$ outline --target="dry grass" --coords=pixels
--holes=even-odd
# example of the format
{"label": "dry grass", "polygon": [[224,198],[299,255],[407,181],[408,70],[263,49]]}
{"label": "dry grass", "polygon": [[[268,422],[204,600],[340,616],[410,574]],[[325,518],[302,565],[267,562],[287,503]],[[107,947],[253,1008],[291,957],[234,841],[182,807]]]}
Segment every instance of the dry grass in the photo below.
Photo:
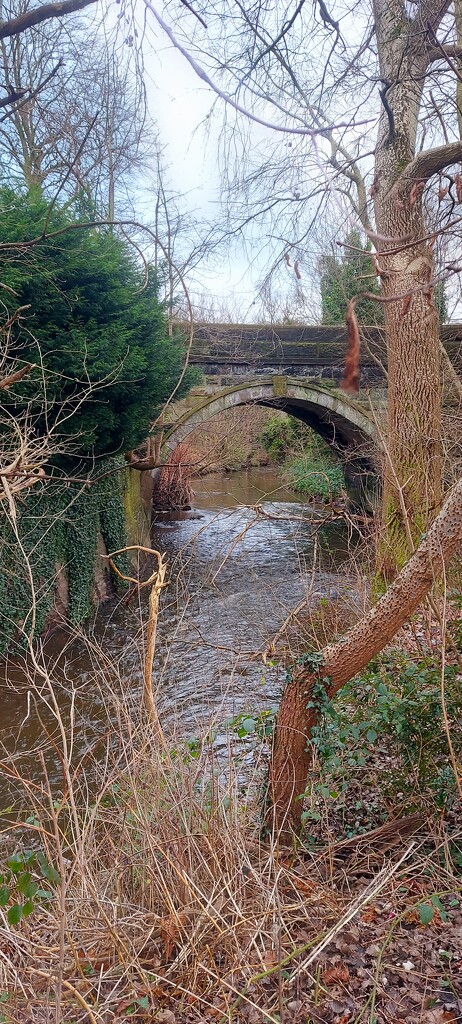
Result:
{"label": "dry grass", "polygon": [[281,959],[304,953],[340,915],[341,903],[330,887],[294,869],[291,856],[280,857],[276,841],[261,842],[256,777],[247,781],[244,792],[230,755],[227,765],[216,763],[214,751],[204,744],[194,757],[187,747],[171,746],[169,756],[157,748],[147,725],[130,720],[121,704],[117,743],[109,745],[105,765],[94,764],[94,793],[91,800],[71,762],[63,766],[65,781],[62,794],[52,793],[41,756],[41,769],[33,783],[24,783],[29,814],[35,821],[17,832],[9,822],[8,835],[16,848],[40,846],[62,877],[50,901],[36,900],[36,910],[16,928],[9,927],[2,909],[0,933],[2,976],[0,985],[9,996],[5,1009],[12,1021],[72,1020],[95,1021],[124,1020],[127,1008],[141,999],[158,1008],[174,1003],[196,1017],[209,1012],[214,1019],[229,1019],[230,1007],[259,1006],[263,1019],[275,1020],[279,996],[274,981]]}
{"label": "dry grass", "polygon": [[[30,823],[16,830],[11,819],[4,833],[11,847],[41,847],[61,876],[50,901],[37,898],[35,911],[15,928],[6,923],[6,907],[0,911],[0,990],[9,995],[1,1008],[8,1023],[39,1024],[46,1021],[100,1024],[125,1021],[251,1021],[292,1021],[302,994],[306,1005],[318,1006],[332,994],[323,977],[332,954],[338,955],[339,942],[369,905],[396,898],[406,869],[400,864],[416,852],[406,836],[398,843],[387,865],[381,856],[346,879],[343,863],[337,861],[334,841],[317,860],[302,849],[279,849],[276,836],[262,837],[260,806],[262,767],[259,761],[244,783],[238,758],[230,745],[227,759],[217,761],[215,750],[205,742],[192,750],[170,738],[169,750],[160,749],[143,715],[130,714],[115,692],[106,691],[106,702],[118,705],[118,733],[107,739],[106,757],[86,766],[85,778],[72,759],[72,737],[53,697],[53,681],[42,674],[39,691],[32,683],[37,710],[44,699],[54,707],[63,777],[60,793],[49,785],[43,755],[34,781],[22,780]],[[446,891],[450,885],[446,876],[437,883]],[[15,761],[3,769],[15,774]]]}

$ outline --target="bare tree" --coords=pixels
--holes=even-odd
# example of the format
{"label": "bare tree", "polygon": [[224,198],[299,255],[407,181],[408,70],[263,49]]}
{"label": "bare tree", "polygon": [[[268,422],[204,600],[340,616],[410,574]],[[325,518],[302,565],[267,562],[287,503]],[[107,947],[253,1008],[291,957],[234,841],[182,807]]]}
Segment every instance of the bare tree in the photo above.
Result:
{"label": "bare tree", "polygon": [[[69,20],[34,27],[29,31],[1,41],[0,60],[7,94],[17,97],[0,121],[0,151],[3,180],[9,183],[19,178],[29,188],[38,186],[50,195],[58,189],[66,196],[79,194],[87,197],[90,205],[114,220],[117,191],[119,207],[135,185],[135,174],[156,148],[156,135],[147,121],[144,83],[137,66],[139,57],[136,47],[127,45],[132,39],[105,41],[102,27],[75,16]],[[33,8],[29,0],[8,0],[8,15],[24,16]]]}
{"label": "bare tree", "polygon": [[[375,245],[370,267],[380,278],[388,352],[388,446],[390,457],[385,479],[383,515],[386,538],[382,552],[382,568],[388,575],[400,568],[441,505],[441,407],[439,322],[432,294],[436,283],[434,241],[438,231],[459,238],[460,226],[457,208],[462,198],[460,120],[460,11],[441,0],[372,0],[371,4],[331,7],[320,0],[312,8],[297,0],[281,5],[244,5],[238,0],[223,0],[194,10],[207,21],[207,35],[196,18],[188,39],[183,20],[173,40],[227,105],[227,168],[233,201],[242,224],[258,217],[265,224],[280,261],[294,249],[303,272],[303,249],[308,250],[313,228],[333,203],[343,217],[347,205]],[[439,217],[436,228],[425,219],[425,205],[430,194]],[[459,269],[452,260],[443,267],[443,277]],[[251,120],[256,125],[250,147],[245,135]],[[247,148],[246,174],[241,172]],[[244,127],[237,141],[237,127]]]}

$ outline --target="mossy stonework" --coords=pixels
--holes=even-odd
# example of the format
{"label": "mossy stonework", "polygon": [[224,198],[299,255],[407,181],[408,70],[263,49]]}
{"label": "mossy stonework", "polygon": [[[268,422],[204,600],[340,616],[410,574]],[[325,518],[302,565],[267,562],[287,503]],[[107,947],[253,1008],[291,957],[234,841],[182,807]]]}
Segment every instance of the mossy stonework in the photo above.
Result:
{"label": "mossy stonework", "polygon": [[[0,653],[15,647],[22,648],[28,639],[37,638],[53,625],[66,621],[72,625],[80,625],[91,613],[96,602],[121,584],[114,573],[101,565],[97,567],[98,557],[104,551],[117,550],[124,546],[126,533],[123,498],[123,481],[121,471],[102,476],[108,469],[117,469],[121,460],[113,460],[98,467],[98,480],[90,486],[58,482],[47,485],[30,493],[20,507],[15,532],[11,523],[4,521],[1,534],[0,571]],[[127,569],[127,560],[119,555],[118,565],[122,572]],[[102,584],[102,577],[106,576],[107,586]]]}
{"label": "mossy stonework", "polygon": [[261,378],[256,382],[241,382],[231,387],[204,393],[189,395],[187,403],[176,403],[170,407],[169,418],[164,431],[164,443],[166,448],[172,450],[186,439],[193,430],[200,428],[213,417],[240,406],[259,405],[277,409],[285,412],[309,426],[333,448],[338,456],[345,464],[345,468],[349,475],[359,477],[365,472],[377,473],[381,459],[379,434],[373,417],[366,406],[359,401],[353,400],[338,388],[318,379],[302,381],[279,375]]}
{"label": "mossy stonework", "polygon": [[[152,499],[152,477],[151,472],[141,472],[135,469],[128,467],[122,475],[123,506],[126,540],[127,545],[139,543],[149,547],[150,539],[150,523]],[[112,550],[118,549],[116,544]]]}

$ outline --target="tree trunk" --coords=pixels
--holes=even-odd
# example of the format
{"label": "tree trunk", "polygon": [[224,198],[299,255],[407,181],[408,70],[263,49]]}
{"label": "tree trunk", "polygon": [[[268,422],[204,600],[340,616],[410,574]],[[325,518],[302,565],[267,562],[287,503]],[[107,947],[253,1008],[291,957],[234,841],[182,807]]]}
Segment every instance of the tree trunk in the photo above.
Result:
{"label": "tree trunk", "polygon": [[295,672],[282,697],[274,737],[270,773],[270,792],[275,825],[278,830],[299,829],[301,824],[302,802],[300,795],[304,791],[312,760],[311,731],[317,720],[316,709],[306,706],[311,702],[314,684],[327,679],[326,690],[329,699],[387,645],[405,621],[413,613],[462,543],[462,478],[452,490],[435,522],[415,553],[384,595],[364,618],[359,621],[341,640],[326,647],[322,653],[322,664],[315,673],[301,668]]}
{"label": "tree trunk", "polygon": [[388,420],[387,439],[388,457],[385,472],[383,503],[384,540],[380,548],[379,569],[389,578],[404,565],[437,511],[441,500],[441,390],[439,320],[432,293],[433,260],[431,243],[422,241],[426,233],[422,205],[422,192],[427,180],[436,171],[433,166],[415,167],[417,125],[424,81],[429,59],[428,40],[420,25],[408,19],[399,0],[373,0],[382,87],[382,109],[375,159],[374,200],[382,290],[385,301],[385,329],[388,357]]}
{"label": "tree trunk", "polygon": [[[383,295],[410,296],[392,302],[385,307],[385,327],[388,355],[387,457],[385,461],[383,503],[383,538],[379,548],[379,569],[386,578],[392,578],[406,562],[438,510],[441,498],[441,468],[442,464],[441,409],[442,405],[440,355],[439,320],[431,293],[416,290],[423,286],[428,288],[432,273],[432,260],[427,247],[417,245],[400,254],[380,257],[391,274],[383,284]],[[382,229],[386,223],[386,235],[402,236],[402,221],[398,228],[396,218],[388,217],[381,220]],[[420,217],[421,235],[425,232]]]}

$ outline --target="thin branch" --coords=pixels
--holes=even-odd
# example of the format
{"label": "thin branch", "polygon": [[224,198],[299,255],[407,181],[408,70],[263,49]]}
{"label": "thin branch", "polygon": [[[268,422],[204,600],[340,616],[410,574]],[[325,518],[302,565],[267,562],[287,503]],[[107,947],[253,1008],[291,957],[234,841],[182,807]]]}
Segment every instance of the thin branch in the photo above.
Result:
{"label": "thin branch", "polygon": [[314,138],[319,135],[323,135],[339,129],[363,126],[371,123],[374,119],[370,118],[354,124],[350,122],[342,122],[330,125],[323,128],[296,128],[274,123],[258,116],[238,103],[233,97],[223,91],[209,76],[190,53],[186,50],[174,35],[172,31],[161,15],[154,7],[150,0],[143,1],[170,40],[174,48],[178,50],[191,66],[199,78],[207,84],[220,99],[250,120],[270,130],[292,135]]}

